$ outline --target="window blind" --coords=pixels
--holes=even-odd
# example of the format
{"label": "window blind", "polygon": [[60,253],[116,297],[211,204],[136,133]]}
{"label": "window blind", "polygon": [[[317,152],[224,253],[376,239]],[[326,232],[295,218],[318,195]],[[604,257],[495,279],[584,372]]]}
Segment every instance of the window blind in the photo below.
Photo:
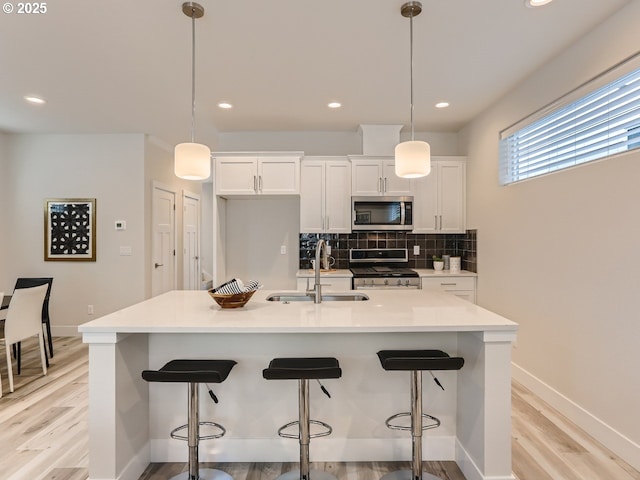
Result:
{"label": "window blind", "polygon": [[592,161],[640,147],[640,67],[598,88],[598,79],[588,83],[543,111],[500,133],[500,183],[504,185]]}

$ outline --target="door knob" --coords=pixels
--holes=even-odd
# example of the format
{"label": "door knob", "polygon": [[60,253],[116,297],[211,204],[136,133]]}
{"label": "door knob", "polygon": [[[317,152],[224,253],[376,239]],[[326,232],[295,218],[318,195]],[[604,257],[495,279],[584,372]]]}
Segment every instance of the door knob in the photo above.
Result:
{"label": "door knob", "polygon": [[163,264],[155,263],[154,267],[157,268],[163,266]]}

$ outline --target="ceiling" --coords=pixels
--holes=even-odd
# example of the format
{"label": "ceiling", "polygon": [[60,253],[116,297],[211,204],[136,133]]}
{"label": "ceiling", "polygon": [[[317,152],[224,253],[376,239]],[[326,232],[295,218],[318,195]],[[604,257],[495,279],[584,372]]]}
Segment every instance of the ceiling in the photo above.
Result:
{"label": "ceiling", "polygon": [[[203,18],[196,20],[196,140],[214,147],[217,132],[267,131],[356,131],[359,124],[409,124],[409,20],[399,15],[403,0],[243,0],[199,0],[206,10]],[[0,131],[39,133],[147,133],[170,145],[191,139],[191,19],[182,13],[180,0],[68,0],[47,3],[47,13],[38,15],[0,14]],[[414,119],[416,131],[455,132],[542,65],[632,0],[560,0],[536,9],[526,8],[523,0],[423,0],[423,13],[414,19]],[[46,98],[46,105],[28,105],[22,98],[30,93]],[[224,100],[235,105],[230,111],[217,108],[217,103]],[[342,109],[327,109],[329,101],[341,101]],[[447,101],[452,105],[446,109],[433,108],[438,101]]]}

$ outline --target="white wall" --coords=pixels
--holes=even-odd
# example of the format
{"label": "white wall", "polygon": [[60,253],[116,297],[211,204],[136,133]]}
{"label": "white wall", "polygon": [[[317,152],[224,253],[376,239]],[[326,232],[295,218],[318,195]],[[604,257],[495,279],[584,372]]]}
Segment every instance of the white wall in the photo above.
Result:
{"label": "white wall", "polygon": [[640,1],[632,3],[547,65],[469,125],[460,135],[468,154],[468,228],[478,228],[479,274],[478,303],[521,324],[517,346],[514,350],[515,376],[563,411],[636,467],[640,469],[640,417],[636,410],[640,403],[639,350],[640,327],[637,300],[640,283],[640,258],[636,253],[637,240],[640,236],[640,216],[637,211],[640,200],[640,152],[633,153],[506,187],[498,187],[498,135],[499,131],[633,53],[640,43],[637,21],[640,16]]}
{"label": "white wall", "polygon": [[[50,276],[54,278],[50,307],[53,335],[75,335],[77,325],[96,317],[142,300],[144,296],[144,234],[143,169],[144,135],[21,135],[7,134],[2,185],[4,220],[0,235],[5,266],[0,271],[0,289],[12,291],[16,277],[31,277]],[[43,215],[44,201],[48,198],[96,198],[96,262],[44,262],[44,236]],[[127,220],[127,231],[115,231],[114,220]],[[133,256],[119,256],[119,246],[131,246]],[[94,304],[95,315],[89,317],[86,307]]]}
{"label": "white wall", "polygon": [[[300,216],[299,197],[288,197],[280,199],[243,200],[226,200],[226,278],[239,278],[244,281],[258,280],[268,289],[296,289],[296,274],[299,263],[299,220]],[[280,253],[281,246],[285,246],[287,251],[284,255]]]}
{"label": "white wall", "polygon": [[[6,225],[5,216],[6,206],[9,205],[7,198],[7,189],[8,183],[6,173],[8,162],[7,146],[8,140],[8,136],[0,132],[0,225]],[[6,272],[6,264],[5,260],[7,255],[6,240],[0,231],[0,272]],[[7,287],[2,277],[0,275],[0,290],[7,292]]]}
{"label": "white wall", "polygon": [[[249,132],[223,133],[219,134],[218,151],[303,151],[307,156],[316,155],[332,156],[337,155],[355,155],[362,154],[362,137],[354,126],[354,132]],[[460,155],[457,133],[415,132],[415,139],[430,142],[432,155]],[[401,133],[401,140],[409,139],[409,133]]]}
{"label": "white wall", "polygon": [[[175,193],[176,203],[176,213],[175,217],[176,233],[176,289],[183,289],[183,196],[185,191],[201,196],[203,182],[183,180],[175,176],[173,160],[173,147],[165,145],[153,137],[145,136],[144,168],[145,174],[144,183],[139,186],[144,191],[145,207],[145,250],[150,253],[146,256],[145,273],[145,298],[150,297],[152,292],[151,277],[152,265],[155,261],[152,257],[152,238],[153,228],[151,223],[152,210],[153,183],[157,182]],[[211,217],[202,217],[204,224],[211,225]],[[210,252],[212,247],[201,244],[201,249]],[[202,212],[203,199],[200,198]]]}

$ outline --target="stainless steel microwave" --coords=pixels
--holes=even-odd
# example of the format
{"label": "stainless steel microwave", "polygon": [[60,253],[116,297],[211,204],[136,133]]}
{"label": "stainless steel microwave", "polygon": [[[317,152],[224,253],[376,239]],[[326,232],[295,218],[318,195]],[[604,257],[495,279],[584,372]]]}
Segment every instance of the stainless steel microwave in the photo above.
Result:
{"label": "stainless steel microwave", "polygon": [[352,231],[407,230],[413,230],[413,196],[359,196],[357,197],[352,197]]}

